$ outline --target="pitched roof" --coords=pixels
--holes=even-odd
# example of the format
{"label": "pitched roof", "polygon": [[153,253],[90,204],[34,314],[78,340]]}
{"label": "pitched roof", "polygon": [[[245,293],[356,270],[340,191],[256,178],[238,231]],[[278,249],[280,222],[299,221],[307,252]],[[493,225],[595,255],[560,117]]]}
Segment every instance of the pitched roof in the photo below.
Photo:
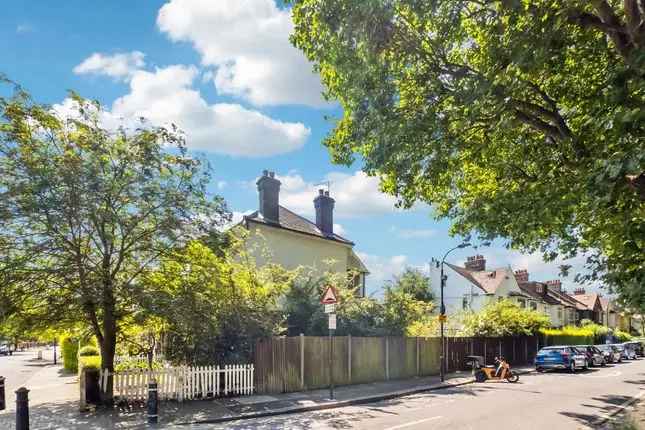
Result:
{"label": "pitched roof", "polygon": [[579,307],[584,305],[570,296],[563,292],[554,290],[551,288],[547,288],[547,294],[552,297],[564,306],[574,307],[578,309]]}
{"label": "pitched roof", "polygon": [[598,299],[598,293],[592,293],[590,294],[575,294],[570,296],[584,305],[585,309],[580,310],[593,310]]}
{"label": "pitched roof", "polygon": [[[531,298],[543,301],[549,304],[559,304],[560,302],[552,296],[548,294],[548,289],[546,285],[542,283],[534,281],[530,281],[528,282],[522,282],[518,283],[519,288],[525,293],[531,297]],[[538,286],[542,286],[542,291],[545,293],[538,293]]]}
{"label": "pitched roof", "polygon": [[614,311],[612,304],[609,298],[604,297],[600,297],[599,299],[600,301],[601,307],[604,312],[607,312],[611,307],[611,311]]}
{"label": "pitched roof", "polygon": [[512,271],[508,268],[501,268],[489,271],[474,271],[447,263],[446,263],[449,267],[488,294],[494,294],[498,287],[502,284],[504,280],[509,278],[509,272],[512,276]]}
{"label": "pitched roof", "polygon": [[244,216],[243,220],[245,223],[249,221],[260,223],[273,227],[288,230],[338,242],[349,245],[354,245],[354,243],[336,234],[327,235],[322,232],[315,223],[279,205],[279,211],[278,215],[279,223],[267,222],[257,210],[249,215]]}

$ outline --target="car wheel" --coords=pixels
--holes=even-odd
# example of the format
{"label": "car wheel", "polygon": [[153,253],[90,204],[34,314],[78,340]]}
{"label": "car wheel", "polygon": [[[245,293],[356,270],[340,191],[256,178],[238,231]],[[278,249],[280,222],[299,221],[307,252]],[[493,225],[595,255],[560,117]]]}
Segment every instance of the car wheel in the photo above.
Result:
{"label": "car wheel", "polygon": [[576,371],[576,366],[574,361],[571,361],[569,366],[569,370],[571,373],[575,373]]}
{"label": "car wheel", "polygon": [[544,369],[540,367],[537,367],[536,370],[538,373],[543,373],[544,371]]}
{"label": "car wheel", "polygon": [[604,358],[601,362],[601,367],[606,367],[607,362],[606,361]]}

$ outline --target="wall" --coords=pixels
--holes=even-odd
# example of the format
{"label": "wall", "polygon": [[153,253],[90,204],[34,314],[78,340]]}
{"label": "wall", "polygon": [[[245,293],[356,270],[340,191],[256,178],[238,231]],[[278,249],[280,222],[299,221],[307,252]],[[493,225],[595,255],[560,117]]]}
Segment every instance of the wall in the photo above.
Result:
{"label": "wall", "polygon": [[321,270],[326,270],[330,267],[324,264],[324,260],[334,260],[331,269],[336,272],[345,273],[348,269],[348,264],[351,246],[328,240],[256,223],[249,222],[249,246],[255,248],[253,254],[258,264],[262,265],[268,262],[277,263],[288,269],[294,269],[300,266],[311,266]]}
{"label": "wall", "polygon": [[[439,375],[439,360],[441,348],[440,338],[372,337],[346,337],[333,337],[333,371],[335,385],[346,385],[433,375]],[[263,339],[256,342],[254,354],[255,384],[258,393],[279,393],[323,388],[329,386],[329,367],[330,341],[328,337],[299,336]],[[485,356],[487,364],[492,364],[495,356],[503,356],[512,364],[531,364],[539,347],[537,337],[477,338],[452,338],[445,338],[446,371],[466,370],[465,359],[467,355]]]}

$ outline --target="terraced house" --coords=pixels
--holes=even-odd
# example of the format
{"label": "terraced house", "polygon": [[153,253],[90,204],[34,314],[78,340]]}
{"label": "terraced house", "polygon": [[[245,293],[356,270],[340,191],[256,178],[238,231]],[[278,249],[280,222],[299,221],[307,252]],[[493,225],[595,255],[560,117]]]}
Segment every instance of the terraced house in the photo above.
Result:
{"label": "terraced house", "polygon": [[365,295],[365,279],[369,272],[354,250],[354,242],[334,232],[333,214],[335,202],[328,191],[319,190],[317,195],[311,197],[315,212],[315,221],[311,221],[280,205],[279,200],[281,182],[275,177],[275,173],[265,170],[257,182],[259,201],[258,210],[244,217],[241,223],[249,232],[248,242],[258,264],[277,263],[288,269],[293,269],[305,266],[320,270],[331,270],[337,273],[348,273],[361,296]]}
{"label": "terraced house", "polygon": [[[545,282],[529,280],[529,272],[525,269],[513,271],[509,266],[487,270],[485,257],[479,255],[468,257],[463,267],[447,263],[445,269],[447,276],[445,293],[446,313],[452,315],[465,311],[479,311],[487,304],[497,300],[508,299],[516,303],[521,307],[543,313],[548,316],[553,327],[559,327],[578,324],[582,319],[587,319],[614,329],[617,325],[617,313],[611,300],[596,293],[586,293],[584,289],[578,288],[571,295],[562,289],[561,280],[550,280]],[[440,285],[440,266],[434,263],[431,267],[431,278],[434,286]]]}

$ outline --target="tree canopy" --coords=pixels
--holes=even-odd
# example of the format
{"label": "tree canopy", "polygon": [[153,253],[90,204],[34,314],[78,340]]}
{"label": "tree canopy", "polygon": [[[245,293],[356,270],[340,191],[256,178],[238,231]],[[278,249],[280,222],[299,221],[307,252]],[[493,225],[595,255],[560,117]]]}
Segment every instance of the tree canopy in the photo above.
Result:
{"label": "tree canopy", "polygon": [[12,97],[0,99],[0,266],[4,274],[0,298],[11,302],[14,313],[31,312],[49,320],[88,321],[98,341],[104,367],[112,370],[119,321],[136,310],[145,296],[140,280],[142,273],[159,263],[164,256],[193,239],[214,230],[230,217],[220,197],[209,197],[206,188],[209,178],[208,166],[188,155],[183,135],[174,128],[152,127],[143,121],[137,129],[108,129],[103,126],[101,105],[72,94],[73,110],[64,114],[34,101],[18,87]]}
{"label": "tree canopy", "polygon": [[526,251],[541,250],[548,259],[586,254],[588,271],[583,279],[602,279],[621,292],[642,288],[645,280],[645,2],[634,0],[576,0],[559,2],[548,0],[428,0],[292,0],[295,31],[291,40],[314,63],[326,88],[326,97],[339,102],[344,112],[325,142],[335,162],[349,164],[359,157],[367,174],[382,176],[382,189],[397,196],[406,207],[417,201],[431,202],[437,216],[453,219],[452,233],[460,234],[479,232],[483,239],[506,238],[511,246]]}
{"label": "tree canopy", "polygon": [[520,308],[517,304],[509,300],[502,300],[493,302],[487,305],[477,313],[472,312],[464,315],[462,334],[470,336],[480,336],[491,337],[515,335],[532,335],[537,334],[539,330],[548,328],[550,325],[549,316],[532,310]]}

